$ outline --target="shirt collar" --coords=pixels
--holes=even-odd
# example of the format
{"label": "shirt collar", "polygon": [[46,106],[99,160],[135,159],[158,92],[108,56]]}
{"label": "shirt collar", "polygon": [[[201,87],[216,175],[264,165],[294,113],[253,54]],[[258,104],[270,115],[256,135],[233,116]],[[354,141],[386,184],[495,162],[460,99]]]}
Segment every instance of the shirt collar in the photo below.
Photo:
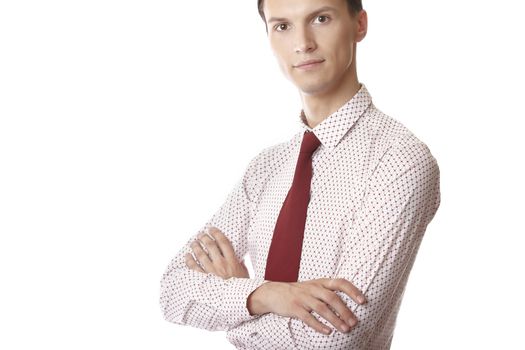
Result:
{"label": "shirt collar", "polygon": [[343,137],[359,118],[368,108],[372,102],[372,98],[364,84],[361,84],[361,87],[356,94],[336,111],[330,115],[313,128],[309,127],[304,114],[304,110],[301,110],[299,121],[303,131],[309,131],[313,132],[323,145],[331,151],[337,146]]}

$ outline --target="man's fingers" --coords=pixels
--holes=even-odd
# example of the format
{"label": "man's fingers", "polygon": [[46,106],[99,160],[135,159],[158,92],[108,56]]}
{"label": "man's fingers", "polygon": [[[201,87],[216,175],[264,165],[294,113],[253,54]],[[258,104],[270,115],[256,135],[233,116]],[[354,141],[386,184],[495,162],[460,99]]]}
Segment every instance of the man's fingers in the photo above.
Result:
{"label": "man's fingers", "polygon": [[221,251],[216,242],[207,234],[200,234],[197,238],[199,239],[207,250],[208,254],[212,261],[217,260],[217,259],[222,257],[223,256]]}
{"label": "man's fingers", "polygon": [[190,246],[193,251],[196,258],[203,267],[206,272],[214,272],[213,264],[208,255],[203,249],[200,244],[198,240],[195,240],[197,241],[192,242]]}
{"label": "man's fingers", "polygon": [[342,310],[345,318],[340,318],[329,306],[329,305],[321,300],[314,298],[310,307],[315,311],[322,317],[329,322],[340,331],[345,333],[350,330],[348,319],[349,321],[353,315],[351,313],[344,304],[335,293],[327,290],[327,292],[334,294],[336,298],[329,298],[331,304],[335,304],[334,300],[339,298],[339,303],[343,305],[338,305],[338,308]]}
{"label": "man's fingers", "polygon": [[237,259],[233,248],[231,243],[227,237],[220,230],[215,227],[211,227],[210,226],[209,231],[211,235],[215,240],[215,241],[218,245],[220,250],[221,250],[222,254],[227,260],[232,261],[237,261]]}
{"label": "man's fingers", "polygon": [[194,259],[192,255],[193,254],[187,253],[185,257],[185,262],[188,268],[189,268],[196,271],[205,272],[197,263]]}
{"label": "man's fingers", "polygon": [[335,291],[339,291],[343,292],[352,298],[356,303],[361,304],[366,303],[366,299],[361,291],[356,287],[349,281],[343,278],[337,278],[333,279],[323,279],[323,285],[327,288]]}
{"label": "man's fingers", "polygon": [[306,310],[299,315],[299,317],[304,323],[318,332],[327,335],[329,335],[332,331],[330,328],[324,325],[315,318],[311,313]]}
{"label": "man's fingers", "polygon": [[320,299],[319,303],[324,304],[324,307],[321,306],[317,312],[341,331],[346,332],[357,323],[357,319],[348,307],[338,295],[334,291],[321,287],[322,288],[316,291],[316,296]]}

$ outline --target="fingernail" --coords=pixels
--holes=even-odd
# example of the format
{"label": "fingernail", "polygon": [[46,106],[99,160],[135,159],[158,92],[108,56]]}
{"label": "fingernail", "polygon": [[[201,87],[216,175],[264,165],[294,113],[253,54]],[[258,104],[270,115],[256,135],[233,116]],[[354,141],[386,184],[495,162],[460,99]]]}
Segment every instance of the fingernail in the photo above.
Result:
{"label": "fingernail", "polygon": [[325,328],[324,331],[325,334],[329,335],[331,333],[331,329],[329,329]]}
{"label": "fingernail", "polygon": [[342,324],[341,327],[344,332],[348,332],[350,329],[346,324]]}
{"label": "fingernail", "polygon": [[357,323],[355,319],[351,318],[348,320],[348,324],[352,327],[355,326],[356,322]]}
{"label": "fingernail", "polygon": [[358,301],[361,305],[362,304],[365,302],[365,298],[361,295],[360,295],[358,296],[357,297]]}

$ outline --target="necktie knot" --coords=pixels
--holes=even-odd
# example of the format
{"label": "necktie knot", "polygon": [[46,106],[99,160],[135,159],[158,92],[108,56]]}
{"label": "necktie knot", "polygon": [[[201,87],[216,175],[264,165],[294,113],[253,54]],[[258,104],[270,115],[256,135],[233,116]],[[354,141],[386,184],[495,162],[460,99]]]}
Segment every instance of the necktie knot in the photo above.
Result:
{"label": "necktie knot", "polygon": [[320,145],[320,141],[313,132],[305,131],[302,142],[301,147],[300,153],[305,153],[311,155]]}

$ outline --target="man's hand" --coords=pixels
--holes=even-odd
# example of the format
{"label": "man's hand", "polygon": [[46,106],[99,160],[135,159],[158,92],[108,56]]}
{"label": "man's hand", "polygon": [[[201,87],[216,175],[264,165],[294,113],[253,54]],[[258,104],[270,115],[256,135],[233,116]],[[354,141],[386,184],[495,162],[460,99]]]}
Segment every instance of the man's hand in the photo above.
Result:
{"label": "man's hand", "polygon": [[288,282],[268,282],[262,285],[250,294],[247,301],[248,310],[252,315],[270,312],[287,317],[293,317],[301,320],[316,331],[326,334],[331,334],[331,329],[325,326],[310,313],[314,311],[333,325],[342,332],[348,332],[357,322],[357,318],[334,291],[343,291],[359,304],[367,302],[362,294],[349,280],[341,279],[322,278],[308,281],[287,283]]}
{"label": "man's hand", "polygon": [[[185,257],[187,266],[193,270],[205,273],[211,273],[216,275],[225,279],[232,277],[245,278],[250,278],[249,273],[244,263],[238,261],[233,248],[229,240],[221,231],[212,226],[209,230],[211,237],[207,234],[202,234],[198,235],[197,240],[192,243],[191,247],[197,260],[193,258],[192,254],[188,253]],[[201,244],[206,248],[207,252],[202,248]]]}

